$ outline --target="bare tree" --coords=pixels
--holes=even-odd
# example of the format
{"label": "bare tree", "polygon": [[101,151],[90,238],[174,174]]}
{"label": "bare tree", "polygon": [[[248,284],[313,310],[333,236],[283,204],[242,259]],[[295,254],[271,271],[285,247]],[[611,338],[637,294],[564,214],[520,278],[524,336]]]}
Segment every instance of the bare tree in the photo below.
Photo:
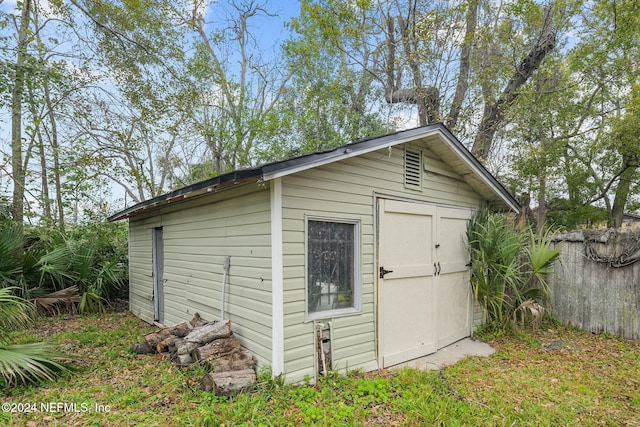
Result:
{"label": "bare tree", "polygon": [[29,31],[31,20],[31,12],[32,4],[31,0],[23,0],[20,18],[17,29],[17,56],[14,71],[15,72],[11,97],[11,130],[12,164],[13,188],[13,220],[22,228],[24,217],[25,173],[23,166],[22,129],[22,114],[24,91],[27,68],[28,46],[30,42]]}

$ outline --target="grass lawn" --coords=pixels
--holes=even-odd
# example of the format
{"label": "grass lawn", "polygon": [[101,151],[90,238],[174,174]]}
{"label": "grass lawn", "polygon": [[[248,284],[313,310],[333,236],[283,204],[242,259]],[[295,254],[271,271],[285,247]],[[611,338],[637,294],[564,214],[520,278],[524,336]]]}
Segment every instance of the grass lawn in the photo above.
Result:
{"label": "grass lawn", "polygon": [[[280,386],[264,372],[254,392],[226,399],[199,390],[199,380],[205,374],[201,367],[180,369],[155,356],[130,354],[129,347],[154,328],[126,313],[111,313],[103,316],[61,316],[40,321],[33,329],[16,334],[16,342],[28,342],[47,339],[63,352],[74,355],[77,372],[36,386],[0,387],[4,411],[0,413],[0,425],[30,426],[178,426],[187,425],[240,426],[288,426],[311,425],[344,426],[476,426],[480,425],[523,426],[640,426],[640,344],[604,335],[595,335],[561,327],[523,332],[514,336],[488,339],[497,352],[488,358],[468,358],[440,372],[408,370],[370,373],[352,372],[345,376],[332,375],[314,386]],[[18,413],[6,412],[8,402]]]}

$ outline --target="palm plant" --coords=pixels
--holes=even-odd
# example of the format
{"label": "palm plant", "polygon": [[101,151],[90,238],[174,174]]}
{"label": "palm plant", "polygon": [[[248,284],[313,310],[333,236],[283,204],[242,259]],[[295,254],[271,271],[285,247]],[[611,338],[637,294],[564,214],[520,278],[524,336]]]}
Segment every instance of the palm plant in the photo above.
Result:
{"label": "palm plant", "polygon": [[499,329],[504,329],[518,307],[528,300],[536,300],[544,304],[548,299],[549,293],[545,276],[551,272],[555,261],[559,255],[558,250],[550,246],[550,233],[545,234],[542,239],[537,239],[530,228],[520,230],[510,225],[505,215],[491,215],[485,211],[480,211],[468,222],[467,235],[473,267],[471,280],[476,300],[483,306],[487,319],[487,325]]}
{"label": "palm plant", "polygon": [[100,240],[82,240],[75,243],[72,248],[73,260],[71,267],[75,274],[75,282],[81,290],[82,298],[78,307],[80,312],[104,312],[104,305],[112,292],[124,284],[126,279],[126,269],[122,261],[124,252],[115,248]]}
{"label": "palm plant", "polygon": [[[549,293],[549,287],[546,279],[553,271],[553,267],[557,259],[562,266],[562,260],[560,257],[560,250],[556,247],[552,247],[552,242],[551,238],[553,233],[552,229],[547,229],[543,235],[539,237],[536,236],[532,229],[529,229],[529,244],[525,249],[525,253],[529,268],[529,281],[530,289],[535,290],[531,297],[536,298],[548,299]],[[537,296],[535,291],[538,291]]]}
{"label": "palm plant", "polygon": [[78,304],[79,311],[103,311],[105,298],[126,281],[126,246],[118,239],[114,245],[109,239],[119,230],[97,228],[95,237],[90,230],[81,230],[70,238],[58,232],[41,232],[38,237],[27,242],[21,229],[10,221],[0,221],[0,379],[6,383],[25,382],[52,378],[58,373],[67,369],[60,361],[65,357],[45,343],[11,344],[11,330],[30,324],[36,312],[33,303],[26,300],[53,291],[44,297],[36,298],[38,305],[48,310],[54,309],[57,304]]}
{"label": "palm plant", "polygon": [[509,308],[520,298],[519,291],[524,285],[519,262],[519,255],[524,243],[523,236],[508,225],[505,217],[490,215],[482,210],[470,221],[467,234],[473,266],[472,281],[475,299],[483,305],[487,318],[487,323],[499,325],[504,325],[511,314]]}
{"label": "palm plant", "polygon": [[7,221],[0,221],[0,287],[18,284],[20,276],[23,270],[22,259],[20,255],[25,243],[24,235],[20,229],[13,222]]}
{"label": "palm plant", "polygon": [[32,321],[34,310],[32,304],[13,293],[16,289],[11,287],[0,288],[0,378],[7,383],[26,382],[51,379],[61,372],[68,370],[60,361],[64,355],[54,351],[47,343],[10,344],[11,335],[10,331],[15,328],[27,326]]}
{"label": "palm plant", "polygon": [[[25,280],[31,285],[29,297],[40,297],[51,291],[61,291],[74,285],[80,295],[77,307],[79,312],[102,312],[107,301],[116,291],[126,283],[127,274],[126,265],[126,246],[117,240],[115,244],[111,242],[112,234],[108,231],[87,227],[81,227],[66,235],[56,232],[42,234],[38,243],[29,248],[25,255]],[[60,301],[60,305],[67,305],[68,299]],[[52,294],[48,294],[47,302],[51,300]]]}

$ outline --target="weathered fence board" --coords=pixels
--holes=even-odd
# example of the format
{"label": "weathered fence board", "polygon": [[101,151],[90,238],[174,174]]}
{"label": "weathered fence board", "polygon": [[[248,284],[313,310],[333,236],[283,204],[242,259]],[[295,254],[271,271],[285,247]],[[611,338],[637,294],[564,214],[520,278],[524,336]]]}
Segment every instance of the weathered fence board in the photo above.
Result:
{"label": "weathered fence board", "polygon": [[550,310],[553,316],[565,324],[577,327],[583,330],[598,333],[605,332],[617,335],[627,339],[640,340],[640,233],[636,231],[615,230],[611,229],[601,231],[587,230],[561,234],[554,236],[554,244],[559,245],[562,261],[556,263],[554,275],[549,278],[552,306]]}

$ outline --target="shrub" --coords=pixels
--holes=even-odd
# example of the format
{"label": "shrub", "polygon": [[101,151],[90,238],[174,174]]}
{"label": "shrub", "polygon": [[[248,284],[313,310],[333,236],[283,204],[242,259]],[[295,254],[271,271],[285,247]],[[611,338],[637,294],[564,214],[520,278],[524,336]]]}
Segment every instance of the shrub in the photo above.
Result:
{"label": "shrub", "polygon": [[128,270],[126,229],[118,224],[103,223],[89,224],[77,227],[64,234],[56,229],[30,229],[30,237],[26,238],[15,224],[9,221],[0,222],[0,287],[13,286],[20,286],[20,296],[29,299],[74,286],[78,287],[80,294],[85,295],[83,308],[99,307],[102,301],[121,295],[128,281]]}
{"label": "shrub", "polygon": [[492,215],[485,211],[480,211],[468,222],[467,235],[473,266],[471,280],[475,298],[485,310],[487,327],[501,329],[506,328],[516,311],[525,301],[532,300],[544,306],[549,300],[549,291],[545,277],[551,272],[555,261],[559,256],[559,251],[550,245],[550,232],[538,239],[531,228],[519,229],[512,226],[504,215]]}

